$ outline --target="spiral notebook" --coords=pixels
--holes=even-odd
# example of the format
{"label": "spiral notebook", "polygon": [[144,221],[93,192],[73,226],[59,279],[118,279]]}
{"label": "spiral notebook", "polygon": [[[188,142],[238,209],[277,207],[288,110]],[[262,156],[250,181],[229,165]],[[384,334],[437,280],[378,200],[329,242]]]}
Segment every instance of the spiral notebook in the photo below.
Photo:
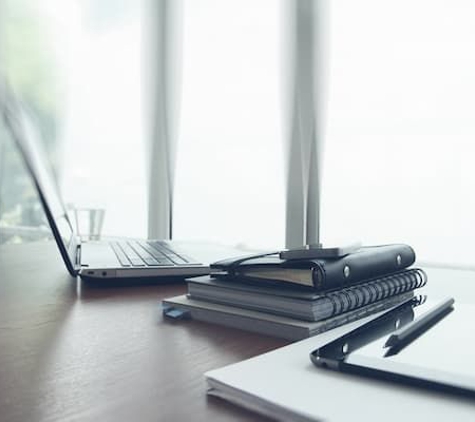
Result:
{"label": "spiral notebook", "polygon": [[169,319],[177,320],[190,319],[229,327],[294,341],[304,339],[384,310],[389,309],[413,298],[413,292],[409,292],[391,297],[321,321],[313,322],[245,309],[233,306],[223,305],[201,300],[192,299],[184,295],[162,300],[163,315]]}
{"label": "spiral notebook", "polygon": [[342,289],[321,293],[304,289],[266,286],[244,282],[217,279],[207,276],[188,279],[188,294],[191,299],[204,301],[299,319],[309,321],[321,321],[377,302],[398,295],[412,291],[425,285],[427,278],[423,270],[415,268],[406,270],[369,280],[365,282]]}

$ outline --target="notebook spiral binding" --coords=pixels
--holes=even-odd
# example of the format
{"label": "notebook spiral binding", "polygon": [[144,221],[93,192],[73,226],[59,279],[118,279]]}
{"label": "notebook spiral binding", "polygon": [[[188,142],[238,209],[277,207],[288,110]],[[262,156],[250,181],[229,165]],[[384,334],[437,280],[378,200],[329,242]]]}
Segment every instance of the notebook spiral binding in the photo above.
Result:
{"label": "notebook spiral binding", "polygon": [[326,294],[326,298],[330,300],[333,307],[332,316],[340,314],[378,301],[389,297],[398,295],[424,286],[427,282],[427,274],[421,269],[415,268],[388,275],[362,284],[356,285],[340,291],[330,292]]}

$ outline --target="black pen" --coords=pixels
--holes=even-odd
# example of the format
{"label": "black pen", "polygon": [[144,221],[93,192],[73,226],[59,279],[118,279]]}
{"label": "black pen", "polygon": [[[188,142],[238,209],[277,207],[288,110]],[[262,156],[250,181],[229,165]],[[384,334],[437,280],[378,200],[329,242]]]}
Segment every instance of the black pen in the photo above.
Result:
{"label": "black pen", "polygon": [[383,347],[398,348],[403,345],[408,343],[410,339],[426,326],[433,322],[454,304],[454,298],[448,298],[439,303],[421,316],[410,323],[394,332],[388,339]]}

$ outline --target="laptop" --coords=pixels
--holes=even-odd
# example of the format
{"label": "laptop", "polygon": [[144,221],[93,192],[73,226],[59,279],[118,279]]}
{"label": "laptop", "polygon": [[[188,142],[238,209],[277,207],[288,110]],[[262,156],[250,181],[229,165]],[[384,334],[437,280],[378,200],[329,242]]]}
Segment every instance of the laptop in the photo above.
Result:
{"label": "laptop", "polygon": [[243,252],[234,248],[204,243],[180,242],[165,240],[154,240],[119,238],[82,242],[76,231],[75,225],[71,221],[52,174],[51,167],[43,150],[41,140],[31,118],[21,104],[0,85],[0,105],[1,123],[16,145],[33,180],[53,235],[68,271],[73,276],[79,276],[84,279],[105,282],[119,279],[139,282],[148,281],[164,281],[172,277],[186,277],[209,274],[209,263],[222,259],[243,254]]}

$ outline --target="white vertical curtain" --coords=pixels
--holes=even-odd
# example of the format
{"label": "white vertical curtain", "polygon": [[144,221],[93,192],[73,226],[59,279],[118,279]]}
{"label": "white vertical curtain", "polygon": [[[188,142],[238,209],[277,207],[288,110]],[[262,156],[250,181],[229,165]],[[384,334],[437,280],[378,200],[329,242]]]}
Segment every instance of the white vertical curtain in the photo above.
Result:
{"label": "white vertical curtain", "polygon": [[146,24],[146,39],[147,53],[145,57],[146,82],[145,86],[146,116],[146,138],[148,155],[147,159],[148,191],[148,238],[168,239],[172,238],[173,216],[173,205],[178,123],[180,103],[181,55],[182,43],[181,39],[182,5],[181,0],[157,0],[147,2],[150,10]]}
{"label": "white vertical curtain", "polygon": [[324,130],[324,114],[326,95],[324,87],[325,47],[326,2],[318,0],[287,1],[286,6],[289,10],[286,26],[288,33],[288,40],[283,45],[287,57],[286,88],[289,92],[287,102],[287,113],[285,117],[287,130],[287,146],[286,150],[287,170],[286,203],[286,247],[290,248],[310,244],[320,244],[320,208],[321,176]]}

